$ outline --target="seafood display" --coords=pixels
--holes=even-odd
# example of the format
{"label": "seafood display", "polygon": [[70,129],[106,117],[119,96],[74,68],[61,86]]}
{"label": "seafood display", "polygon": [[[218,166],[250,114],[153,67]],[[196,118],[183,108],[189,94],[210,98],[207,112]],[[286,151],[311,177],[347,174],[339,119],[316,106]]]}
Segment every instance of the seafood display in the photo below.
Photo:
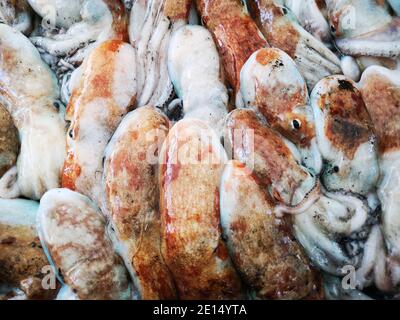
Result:
{"label": "seafood display", "polygon": [[0,0],[0,300],[295,300],[340,300],[399,299],[400,293],[400,6],[397,0],[119,0]]}

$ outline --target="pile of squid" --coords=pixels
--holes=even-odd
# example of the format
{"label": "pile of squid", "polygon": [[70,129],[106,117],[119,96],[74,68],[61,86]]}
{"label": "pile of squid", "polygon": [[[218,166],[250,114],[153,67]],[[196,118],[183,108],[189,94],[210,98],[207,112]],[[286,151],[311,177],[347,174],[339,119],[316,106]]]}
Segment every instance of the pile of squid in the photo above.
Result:
{"label": "pile of squid", "polygon": [[400,293],[400,0],[133,0],[0,0],[0,300],[20,299],[399,299]]}

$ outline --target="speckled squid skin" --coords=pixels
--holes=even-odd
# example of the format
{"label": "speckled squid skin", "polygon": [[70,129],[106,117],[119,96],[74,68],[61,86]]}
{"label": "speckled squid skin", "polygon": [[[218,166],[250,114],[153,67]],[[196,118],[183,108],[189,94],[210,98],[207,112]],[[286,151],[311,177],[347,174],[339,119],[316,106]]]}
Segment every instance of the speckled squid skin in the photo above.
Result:
{"label": "speckled squid skin", "polygon": [[[379,155],[381,176],[378,186],[378,195],[382,205],[382,224],[385,239],[388,245],[389,255],[397,261],[397,265],[400,265],[400,213],[399,209],[400,205],[399,199],[400,163],[400,72],[391,70],[377,66],[367,68],[363,74],[360,82],[358,86],[360,89],[367,108],[374,124],[378,140]],[[398,278],[395,282],[400,282]]]}
{"label": "speckled squid skin", "polygon": [[130,45],[118,40],[111,40],[103,43],[95,49],[84,61],[83,72],[80,82],[74,90],[67,108],[66,119],[71,122],[67,137],[67,146],[68,152],[63,169],[62,186],[79,192],[90,197],[94,201],[99,203],[101,191],[102,165],[103,154],[109,140],[126,113],[134,107],[136,98],[135,57],[135,51]]}
{"label": "speckled squid skin", "polygon": [[221,183],[221,218],[224,235],[227,239],[228,247],[236,267],[240,272],[246,282],[255,293],[256,298],[263,299],[322,299],[321,280],[318,274],[313,269],[304,252],[291,234],[290,222],[275,218],[273,211],[275,206],[273,202],[258,183],[258,179],[253,176],[251,171],[238,161],[230,161],[225,168]]}
{"label": "speckled squid skin", "polygon": [[318,174],[321,169],[321,156],[316,145],[316,134],[314,121],[311,107],[309,105],[309,99],[307,86],[295,63],[288,54],[281,50],[276,48],[263,48],[253,53],[242,68],[241,75],[241,92],[246,107],[256,110],[264,116],[270,127],[277,131],[296,145],[301,153],[302,161],[306,167],[314,171],[314,174]]}
{"label": "speckled squid skin", "polygon": [[7,109],[0,104],[0,178],[12,167],[16,164],[19,148],[19,143],[18,132],[14,125],[12,118]]}
{"label": "speckled squid skin", "polygon": [[373,190],[379,180],[379,167],[377,153],[377,142],[372,120],[363,100],[361,93],[356,87],[355,83],[343,76],[331,76],[323,79],[317,84],[311,95],[311,104],[313,109],[316,128],[318,145],[325,163],[322,175],[322,181],[328,190],[339,190],[350,191],[357,194],[366,195]]}
{"label": "speckled squid skin", "polygon": [[37,202],[25,200],[10,200],[0,199],[0,284],[21,288],[24,292],[27,299],[53,299],[57,292],[57,288],[47,290],[42,287],[42,279],[47,273],[43,272],[43,268],[50,265],[42,248],[36,228],[36,215],[39,205]]}
{"label": "speckled squid skin", "polygon": [[147,106],[136,109],[126,116],[107,147],[104,171],[105,207],[116,233],[117,241],[117,248],[122,247],[120,254],[124,259],[139,292],[141,299],[177,299],[174,282],[161,254],[161,226],[159,209],[158,164],[159,149],[168,133],[170,120],[154,107]]}
{"label": "speckled squid skin", "polygon": [[[253,169],[253,173],[258,177],[258,183],[266,187],[272,197],[275,201],[283,203],[289,206],[297,204],[306,195],[311,191],[315,184],[315,180],[305,168],[301,166],[299,159],[295,157],[292,151],[280,135],[265,124],[262,121],[253,110],[243,109],[238,109],[231,112],[228,116],[225,126],[225,135],[224,142],[227,149],[228,153],[232,153],[232,158],[246,164],[248,168]],[[300,194],[295,195],[298,190]]]}
{"label": "speckled squid skin", "polygon": [[236,93],[239,93],[240,83],[240,72],[244,64],[253,52],[268,45],[255,23],[246,12],[239,0],[196,0],[198,10],[205,25],[213,35],[222,59],[226,78]]}
{"label": "speckled squid skin", "polygon": [[87,197],[67,189],[53,189],[45,194],[41,200],[37,220],[40,238],[64,283],[70,287],[80,300],[128,299],[132,296],[128,273],[121,259],[115,253],[111,242],[106,233],[106,221],[98,208]]}
{"label": "speckled squid skin", "polygon": [[172,273],[181,299],[231,299],[242,298],[242,285],[229,257],[226,246],[222,240],[220,225],[219,186],[222,170],[227,158],[224,150],[213,130],[201,120],[181,120],[170,131],[161,151],[160,158],[160,206],[162,226],[162,251],[164,259]]}
{"label": "speckled squid skin", "polygon": [[5,23],[11,26],[17,30],[27,35],[31,31],[33,26],[32,11],[29,5],[26,0],[0,0],[0,20]]}

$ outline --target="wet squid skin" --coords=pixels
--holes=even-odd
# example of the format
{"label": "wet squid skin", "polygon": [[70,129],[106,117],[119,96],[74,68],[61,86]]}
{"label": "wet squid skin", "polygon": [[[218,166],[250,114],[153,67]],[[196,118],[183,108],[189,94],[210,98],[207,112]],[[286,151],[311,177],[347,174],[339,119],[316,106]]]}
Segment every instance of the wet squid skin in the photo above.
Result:
{"label": "wet squid skin", "polygon": [[[160,206],[162,226],[162,253],[166,263],[174,278],[178,291],[179,299],[230,299],[243,298],[241,281],[235,270],[229,257],[227,249],[221,237],[219,191],[220,180],[224,164],[227,158],[224,150],[213,130],[205,123],[199,120],[180,120],[171,130],[161,150],[159,179],[160,183]],[[188,182],[193,187],[188,190]]]}
{"label": "wet squid skin", "polygon": [[0,105],[0,178],[12,167],[16,164],[19,148],[19,143],[18,132],[14,125],[12,118],[7,109]]}
{"label": "wet squid skin", "polygon": [[309,88],[312,89],[317,82],[322,78],[329,75],[341,73],[340,62],[336,55],[321,42],[310,34],[300,26],[292,12],[286,7],[279,5],[277,0],[250,0],[247,2],[250,11],[269,44],[286,52],[296,63],[300,71],[306,80]]}
{"label": "wet squid skin", "polygon": [[60,172],[65,154],[65,127],[63,107],[59,101],[59,89],[54,75],[49,68],[41,59],[38,51],[23,34],[6,25],[0,24],[0,67],[2,71],[0,77],[0,103],[8,110],[19,133],[21,145],[16,168],[8,181],[4,183],[0,189],[1,197],[17,197],[21,195],[31,199],[39,199],[49,189],[58,187],[60,182]]}
{"label": "wet squid skin", "polygon": [[129,32],[130,42],[137,52],[138,103],[139,106],[152,105],[159,107],[163,107],[172,99],[174,92],[173,87],[168,73],[167,56],[168,48],[171,38],[172,33],[180,27],[188,22],[191,0],[138,0],[133,3],[130,17]]}
{"label": "wet squid skin", "polygon": [[10,200],[0,199],[0,284],[21,288],[24,293],[24,298],[29,299],[53,299],[57,293],[57,287],[52,289],[45,289],[42,285],[42,280],[44,276],[48,274],[45,268],[49,263],[42,249],[36,228],[36,216],[39,205],[37,202],[26,200]]}
{"label": "wet squid skin", "polygon": [[236,161],[231,161],[226,165],[221,182],[221,223],[228,247],[236,267],[242,275],[244,280],[254,292],[255,297],[261,299],[320,299],[324,297],[321,288],[321,279],[311,265],[302,249],[291,234],[289,221],[278,219],[274,216],[274,203],[258,183],[258,178],[254,177],[252,172],[241,163]]}
{"label": "wet squid skin", "polygon": [[397,59],[400,54],[400,17],[392,16],[389,10],[386,1],[364,0],[343,0],[339,1],[333,0],[326,0],[326,3],[329,15],[329,20],[333,34],[336,39],[336,44],[343,53],[357,57],[364,56],[386,58]]}
{"label": "wet squid skin", "polygon": [[323,79],[316,86],[311,95],[311,104],[313,108],[318,146],[324,160],[324,168],[321,177],[325,187],[329,190],[341,190],[348,191],[365,196],[375,188],[379,178],[379,167],[377,153],[376,137],[372,121],[364,102],[361,92],[357,89],[355,83],[343,76],[332,76]]}
{"label": "wet squid skin", "polygon": [[5,23],[9,25],[15,29],[27,35],[32,30],[33,24],[33,19],[31,10],[26,0],[0,0],[0,22]]}
{"label": "wet squid skin", "polygon": [[367,68],[363,74],[360,82],[358,86],[360,89],[367,108],[374,124],[378,140],[378,145],[381,177],[378,186],[378,196],[381,201],[382,209],[382,230],[388,249],[389,263],[388,267],[392,274],[391,281],[393,286],[400,284],[400,234],[399,230],[400,226],[399,202],[400,156],[399,145],[400,129],[399,125],[400,115],[399,111],[400,101],[400,75],[398,71],[394,71],[378,66]]}
{"label": "wet squid skin", "polygon": [[128,273],[119,256],[115,254],[112,244],[106,233],[106,222],[101,212],[90,199],[80,194],[67,189],[53,189],[45,194],[41,200],[37,220],[40,239],[47,252],[49,259],[58,271],[58,276],[72,291],[77,299],[84,300],[89,299],[93,300],[116,299],[131,299],[132,293]]}
{"label": "wet squid skin", "polygon": [[138,289],[141,299],[172,299],[177,298],[174,282],[161,254],[161,226],[159,208],[159,194],[157,170],[159,150],[169,130],[169,120],[155,108],[147,106],[137,109],[126,116],[117,130],[107,148],[104,170],[105,208],[115,232],[116,247],[124,261]]}
{"label": "wet squid skin", "polygon": [[253,169],[258,178],[258,182],[265,187],[274,201],[290,206],[294,206],[299,204],[308,196],[311,191],[319,191],[317,184],[317,177],[313,176],[300,164],[300,160],[293,152],[295,147],[285,140],[262,121],[253,110],[242,109],[238,109],[231,112],[226,120],[224,132],[224,141],[228,154],[232,154],[232,158],[246,164],[247,167]]}
{"label": "wet squid skin", "polygon": [[62,177],[62,186],[79,192],[89,197],[100,206],[101,192],[101,183],[103,167],[103,156],[106,146],[115,130],[126,113],[134,107],[136,99],[137,82],[135,76],[135,53],[134,49],[128,44],[118,40],[111,40],[103,43],[95,49],[85,60],[83,67],[81,80],[74,91],[67,108],[66,119],[70,124],[67,136],[68,153],[64,165]]}
{"label": "wet squid skin", "polygon": [[259,30],[257,26],[247,13],[239,0],[196,0],[197,8],[199,11],[203,22],[213,36],[221,56],[226,78],[229,83],[234,90],[235,94],[239,92],[240,84],[240,72],[244,64],[253,52],[261,48],[268,46],[267,42]]}
{"label": "wet squid skin", "polygon": [[180,28],[173,33],[168,52],[168,64],[170,76],[178,96],[182,101],[184,118],[190,118],[199,119],[207,122],[219,134],[225,118],[228,112],[228,91],[222,79],[222,70],[217,50],[211,35],[204,27],[188,25]]}
{"label": "wet squid skin", "polygon": [[255,110],[264,116],[270,127],[277,131],[296,145],[301,154],[302,162],[305,166],[315,174],[319,174],[322,166],[322,159],[316,143],[316,134],[314,121],[311,107],[309,105],[309,99],[307,87],[303,77],[298,70],[293,60],[282,50],[275,48],[264,48],[254,52],[243,67],[241,74],[241,92],[246,108],[250,108]]}

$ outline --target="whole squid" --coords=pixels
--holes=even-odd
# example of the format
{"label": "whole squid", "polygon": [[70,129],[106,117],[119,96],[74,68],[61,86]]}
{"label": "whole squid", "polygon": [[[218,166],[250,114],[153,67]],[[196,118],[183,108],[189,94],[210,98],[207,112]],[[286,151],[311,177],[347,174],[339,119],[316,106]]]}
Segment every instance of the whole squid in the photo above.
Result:
{"label": "whole squid", "polygon": [[146,300],[151,299],[173,299],[177,298],[174,281],[165,263],[161,253],[161,225],[159,207],[159,189],[157,172],[159,150],[169,130],[169,120],[154,107],[145,106],[137,109],[126,116],[118,128],[106,149],[103,180],[105,193],[105,210],[111,222],[109,232],[120,255],[124,260],[138,291],[139,297]]}
{"label": "whole squid", "polygon": [[65,285],[59,294],[58,299],[101,300],[112,299],[131,299],[133,289],[129,281],[128,273],[120,257],[115,254],[114,249],[106,232],[106,221],[96,205],[85,196],[67,189],[53,189],[45,194],[41,200],[37,220],[40,239],[49,260],[57,271],[57,277]]}
{"label": "whole squid", "polygon": [[326,76],[341,73],[340,61],[334,53],[321,42],[305,30],[298,22],[296,18],[288,8],[279,4],[278,0],[249,0],[247,2],[251,13],[254,17],[260,29],[271,46],[278,48],[286,52],[295,62],[307,82],[308,86],[311,90],[319,80]]}
{"label": "whole squid", "polygon": [[80,81],[73,93],[67,108],[66,120],[70,122],[67,137],[67,144],[68,150],[62,174],[62,186],[79,192],[87,196],[101,207],[101,201],[102,189],[101,184],[103,168],[103,155],[108,142],[122,119],[128,111],[134,108],[136,101],[137,84],[135,71],[136,67],[134,62],[136,57],[134,49],[128,44],[118,40],[110,40],[103,43],[92,51],[83,64],[82,76]]}
{"label": "whole squid", "polygon": [[[215,132],[205,122],[195,119],[185,119],[178,122],[170,131],[160,153],[160,170],[159,174],[160,188],[160,207],[162,226],[162,253],[165,261],[174,278],[180,299],[237,299],[243,297],[241,281],[234,268],[225,244],[222,239],[220,224],[220,179],[227,156]],[[186,187],[191,184],[190,190]]]}
{"label": "whole squid", "polygon": [[321,298],[321,280],[311,265],[302,249],[292,235],[290,224],[284,219],[277,219],[274,215],[274,203],[258,183],[258,179],[252,175],[252,171],[247,168],[241,162],[231,161],[226,165],[221,182],[221,223],[228,247],[236,267],[252,290],[255,297],[261,299],[312,299]]}
{"label": "whole squid", "polygon": [[2,181],[0,197],[16,197],[20,195],[32,199],[39,199],[47,190],[58,187],[60,183],[60,174],[65,153],[65,135],[64,108],[59,101],[59,90],[56,78],[47,65],[42,61],[38,51],[23,34],[4,24],[0,24],[0,85],[1,89],[0,96],[0,104],[6,107],[12,118],[15,125],[18,130],[21,146],[16,168],[11,168],[11,174],[6,174],[7,181]]}

